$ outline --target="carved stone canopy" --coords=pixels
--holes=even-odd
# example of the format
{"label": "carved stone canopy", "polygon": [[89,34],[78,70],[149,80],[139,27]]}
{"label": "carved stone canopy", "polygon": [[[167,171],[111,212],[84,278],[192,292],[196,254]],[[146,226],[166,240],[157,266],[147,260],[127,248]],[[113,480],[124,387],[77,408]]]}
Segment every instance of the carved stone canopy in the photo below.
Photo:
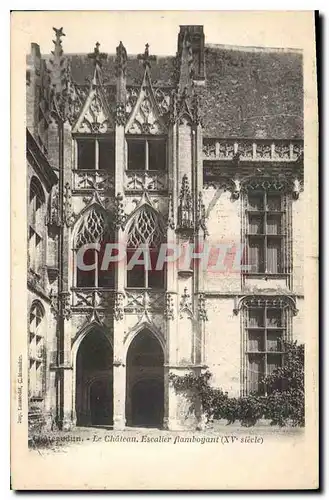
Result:
{"label": "carved stone canopy", "polygon": [[239,199],[240,192],[258,189],[263,190],[270,190],[291,193],[296,200],[303,188],[303,140],[292,140],[230,139],[204,139],[203,148],[204,172],[204,180],[205,186],[213,185],[218,188],[231,191],[234,199]]}
{"label": "carved stone canopy", "polygon": [[239,297],[235,297],[234,303],[234,307],[233,312],[237,315],[242,308],[255,307],[260,307],[283,308],[289,308],[295,316],[298,312],[296,305],[296,298],[292,295],[281,293],[276,293],[274,294],[250,294]]}
{"label": "carved stone canopy", "polygon": [[241,193],[246,193],[252,191],[275,191],[287,194],[291,193],[294,199],[298,199],[300,193],[303,189],[303,172],[299,169],[291,169],[287,167],[278,169],[267,166],[257,167],[248,167],[234,169],[230,168],[224,168],[218,169],[210,168],[206,165],[204,168],[204,184],[205,188],[212,186],[216,189],[223,189],[231,192],[233,199],[238,200]]}

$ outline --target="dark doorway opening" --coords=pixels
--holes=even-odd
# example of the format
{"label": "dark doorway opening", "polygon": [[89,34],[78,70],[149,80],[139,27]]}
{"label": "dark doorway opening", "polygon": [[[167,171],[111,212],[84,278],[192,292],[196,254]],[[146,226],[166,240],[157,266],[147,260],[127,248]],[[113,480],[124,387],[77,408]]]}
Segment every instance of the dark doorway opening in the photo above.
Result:
{"label": "dark doorway opening", "polygon": [[113,375],[112,371],[113,363],[113,354],[111,346],[104,333],[101,330],[95,329],[84,338],[79,347],[77,356],[76,373],[76,407],[77,425],[83,426],[98,425],[113,425]]}
{"label": "dark doorway opening", "polygon": [[127,424],[131,426],[161,428],[163,424],[164,410],[164,370],[163,366],[164,362],[163,350],[159,342],[153,334],[147,330],[142,330],[132,342],[128,350],[127,357],[127,369],[126,414]]}
{"label": "dark doorway opening", "polygon": [[133,386],[131,395],[132,401],[132,413],[131,418],[133,426],[154,427],[161,427],[163,422],[163,400],[164,396],[163,389],[163,383],[158,380],[146,379],[138,382]]}
{"label": "dark doorway opening", "polygon": [[90,388],[90,403],[91,425],[111,425],[113,422],[113,403],[112,401],[113,397],[111,389],[109,385],[109,381],[105,379],[106,380],[97,380],[93,382]]}

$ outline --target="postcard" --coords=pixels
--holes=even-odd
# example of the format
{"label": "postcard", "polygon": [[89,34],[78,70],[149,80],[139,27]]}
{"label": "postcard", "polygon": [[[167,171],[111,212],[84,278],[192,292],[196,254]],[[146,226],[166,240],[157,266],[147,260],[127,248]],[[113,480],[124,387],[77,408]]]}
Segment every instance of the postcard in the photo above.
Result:
{"label": "postcard", "polygon": [[12,237],[11,302],[11,451],[12,489],[21,490],[252,490],[315,489],[319,488],[318,390],[318,230],[318,135],[315,22],[313,11],[55,11],[14,11],[11,16],[11,215]]}

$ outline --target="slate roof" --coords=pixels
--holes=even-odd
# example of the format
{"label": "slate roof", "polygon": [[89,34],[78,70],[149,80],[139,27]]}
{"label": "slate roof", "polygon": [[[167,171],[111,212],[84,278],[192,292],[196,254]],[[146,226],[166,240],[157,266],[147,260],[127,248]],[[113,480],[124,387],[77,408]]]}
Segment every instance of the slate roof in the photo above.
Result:
{"label": "slate roof", "polygon": [[[206,78],[205,85],[196,85],[196,91],[201,95],[201,115],[204,127],[204,137],[261,138],[293,139],[303,137],[303,87],[302,54],[298,51],[278,49],[235,47],[216,45],[205,45],[205,68]],[[155,86],[174,86],[174,56],[158,56],[156,61],[151,63],[151,75]],[[76,83],[83,84],[93,76],[93,61],[85,54],[65,54],[70,59],[72,76]],[[137,57],[129,55],[127,63],[127,85],[141,85],[144,71],[142,63]],[[115,85],[115,55],[109,55],[102,65],[104,83]]]}
{"label": "slate roof", "polygon": [[[152,79],[156,85],[170,86],[174,84],[173,78],[174,70],[174,57],[159,57],[158,55],[156,61],[152,61]],[[70,59],[71,65],[71,71],[73,80],[80,84],[86,83],[86,78],[91,78],[93,74],[93,61],[85,54],[79,54],[75,55],[65,55]],[[144,68],[142,62],[135,56],[130,55],[127,62],[127,85],[141,85],[144,73]],[[115,55],[108,55],[107,59],[102,64],[102,70],[104,82],[116,85],[115,72]]]}
{"label": "slate roof", "polygon": [[204,125],[204,136],[209,137],[239,137],[253,138],[257,137],[272,138],[303,138],[303,87],[302,54],[295,52],[256,50],[230,49],[219,46],[206,46],[205,51],[206,83],[205,87],[199,87],[197,91],[201,94],[202,109],[201,113]]}

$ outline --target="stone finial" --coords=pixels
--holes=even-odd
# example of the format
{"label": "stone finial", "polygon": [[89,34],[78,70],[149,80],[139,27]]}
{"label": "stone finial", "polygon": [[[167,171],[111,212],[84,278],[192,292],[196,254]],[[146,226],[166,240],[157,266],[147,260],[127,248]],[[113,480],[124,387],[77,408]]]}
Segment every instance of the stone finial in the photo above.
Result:
{"label": "stone finial", "polygon": [[96,42],[95,47],[93,52],[88,54],[88,57],[94,61],[94,65],[95,67],[97,66],[101,67],[102,65],[102,60],[106,59],[107,57],[108,56],[104,53],[101,53],[99,49],[100,45],[100,43],[98,42]]}
{"label": "stone finial", "polygon": [[127,57],[127,52],[121,40],[116,50],[116,57],[115,64],[116,72],[116,76],[118,76],[121,74],[126,77]]}
{"label": "stone finial", "polygon": [[56,40],[54,42],[55,46],[61,46],[61,38],[64,36],[66,36],[64,32],[63,31],[63,27],[62,27],[58,29],[54,27],[53,26],[54,33],[55,31]]}
{"label": "stone finial", "polygon": [[144,54],[138,54],[137,58],[143,61],[143,65],[146,70],[147,66],[149,69],[151,66],[151,61],[155,61],[156,60],[156,56],[152,55],[149,54],[149,44],[147,43],[146,42]]}
{"label": "stone finial", "polygon": [[189,230],[194,229],[192,196],[191,195],[188,178],[186,174],[183,175],[180,193],[179,197],[178,216],[178,229],[183,230]]}
{"label": "stone finial", "polygon": [[55,50],[51,51],[52,56],[49,62],[51,66],[50,72],[50,79],[55,93],[60,93],[63,89],[63,85],[65,78],[65,69],[63,51],[61,37],[66,36],[62,27],[58,29],[53,27],[56,37],[53,41]]}

